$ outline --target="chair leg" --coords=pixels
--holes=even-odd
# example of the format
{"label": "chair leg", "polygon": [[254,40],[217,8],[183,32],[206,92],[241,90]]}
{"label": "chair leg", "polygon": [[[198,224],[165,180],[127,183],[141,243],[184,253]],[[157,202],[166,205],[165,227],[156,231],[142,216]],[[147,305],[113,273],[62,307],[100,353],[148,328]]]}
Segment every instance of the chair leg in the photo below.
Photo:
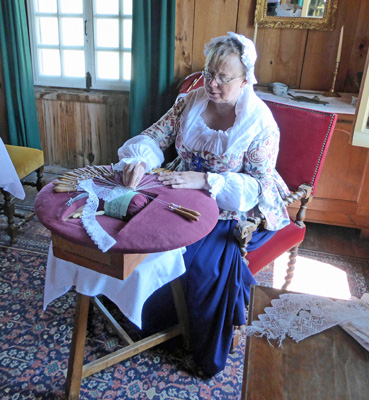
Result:
{"label": "chair leg", "polygon": [[286,290],[290,284],[294,275],[295,266],[298,253],[298,249],[299,245],[298,245],[294,247],[289,251],[290,253],[289,258],[288,267],[286,271],[285,282],[282,287],[282,290]]}
{"label": "chair leg", "polygon": [[36,188],[39,191],[45,186],[46,182],[43,176],[44,166],[42,166],[36,170],[37,175]]}
{"label": "chair leg", "polygon": [[15,213],[15,207],[11,200],[12,198],[11,194],[4,190],[2,190],[2,192],[4,196],[4,208],[3,206],[4,213],[7,218],[8,225],[7,229],[7,233],[8,233],[11,239],[11,243],[14,243],[18,229],[17,228],[14,217]]}

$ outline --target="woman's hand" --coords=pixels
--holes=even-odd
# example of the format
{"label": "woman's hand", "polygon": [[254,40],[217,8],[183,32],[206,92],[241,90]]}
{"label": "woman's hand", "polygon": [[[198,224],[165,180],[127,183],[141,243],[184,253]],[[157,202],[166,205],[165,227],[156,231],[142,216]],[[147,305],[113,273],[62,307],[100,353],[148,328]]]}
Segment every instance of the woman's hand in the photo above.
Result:
{"label": "woman's hand", "polygon": [[133,163],[125,165],[123,169],[123,184],[127,187],[134,189],[135,189],[140,182],[145,172],[145,163],[141,162],[139,163]]}
{"label": "woman's hand", "polygon": [[208,191],[211,187],[207,182],[206,173],[200,172],[188,171],[183,172],[178,172],[164,173],[158,177],[158,180],[162,182],[165,185],[171,186],[174,188],[203,189]]}

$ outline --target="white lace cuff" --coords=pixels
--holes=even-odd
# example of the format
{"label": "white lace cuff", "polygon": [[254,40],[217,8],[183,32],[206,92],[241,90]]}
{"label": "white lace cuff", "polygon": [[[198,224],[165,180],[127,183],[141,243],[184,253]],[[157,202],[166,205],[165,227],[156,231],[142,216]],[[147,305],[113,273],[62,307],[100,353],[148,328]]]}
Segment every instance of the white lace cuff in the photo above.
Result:
{"label": "white lace cuff", "polygon": [[211,186],[210,191],[209,189],[212,198],[216,199],[218,193],[222,191],[224,187],[225,183],[225,181],[224,177],[219,174],[207,172],[207,183]]}
{"label": "white lace cuff", "polygon": [[245,212],[250,210],[258,203],[259,191],[259,184],[257,180],[249,175],[242,173],[226,172],[221,174],[207,173],[207,177],[208,182],[211,187],[210,191],[213,198],[215,198],[219,207],[224,210]]}
{"label": "white lace cuff", "polygon": [[125,142],[123,146],[118,149],[119,163],[115,164],[122,168],[127,164],[134,162],[145,162],[146,166],[146,172],[154,168],[159,167],[163,163],[164,159],[163,153],[155,141],[155,140],[145,135],[139,135],[132,138]]}

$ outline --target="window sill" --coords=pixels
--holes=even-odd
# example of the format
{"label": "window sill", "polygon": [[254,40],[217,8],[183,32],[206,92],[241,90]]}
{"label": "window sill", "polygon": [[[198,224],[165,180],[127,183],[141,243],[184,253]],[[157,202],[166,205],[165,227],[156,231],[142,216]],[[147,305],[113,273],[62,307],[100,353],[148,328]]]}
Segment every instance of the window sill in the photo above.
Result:
{"label": "window sill", "polygon": [[129,91],[115,91],[93,90],[88,91],[81,89],[76,89],[60,88],[40,86],[34,86],[34,91],[36,99],[64,101],[86,103],[97,103],[101,104],[116,103],[120,99],[129,97]]}

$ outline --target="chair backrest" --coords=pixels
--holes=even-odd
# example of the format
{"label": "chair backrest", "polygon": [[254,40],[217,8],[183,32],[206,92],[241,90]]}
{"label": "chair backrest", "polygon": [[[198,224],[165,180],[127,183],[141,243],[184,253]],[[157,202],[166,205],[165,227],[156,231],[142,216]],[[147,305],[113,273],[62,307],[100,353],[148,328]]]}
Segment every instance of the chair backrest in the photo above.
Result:
{"label": "chair backrest", "polygon": [[280,129],[280,145],[276,168],[290,189],[295,190],[302,184],[308,184],[313,186],[312,195],[314,194],[323,166],[337,118],[336,114],[323,112],[269,101],[264,101],[271,110],[276,121]]}
{"label": "chair backrest", "polygon": [[[308,184],[313,187],[311,195],[314,194],[319,179],[337,119],[336,114],[323,112],[269,101],[264,101],[271,110],[276,121],[280,129],[280,142],[279,153],[276,168],[277,170],[291,190],[297,190],[301,184]],[[200,71],[187,76],[180,88],[180,96],[200,87],[205,83]]]}
{"label": "chair backrest", "polygon": [[204,79],[201,73],[202,72],[194,72],[188,76],[184,79],[180,86],[179,93],[182,94],[186,94],[191,91],[203,86],[204,84]]}

